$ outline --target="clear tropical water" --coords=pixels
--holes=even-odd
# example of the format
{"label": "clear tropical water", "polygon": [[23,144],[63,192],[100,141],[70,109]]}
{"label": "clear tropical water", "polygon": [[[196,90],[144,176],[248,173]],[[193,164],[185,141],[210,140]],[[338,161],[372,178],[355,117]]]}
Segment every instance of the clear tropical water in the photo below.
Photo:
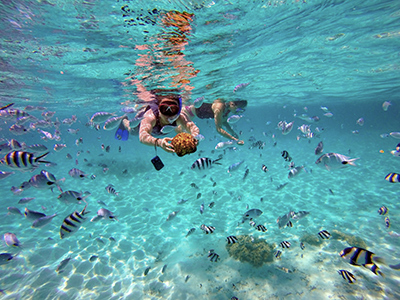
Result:
{"label": "clear tropical water", "polygon": [[[399,222],[398,185],[384,180],[387,173],[398,172],[399,158],[391,155],[399,141],[386,134],[399,131],[399,87],[400,3],[393,1],[326,1],[286,2],[244,1],[51,1],[1,1],[1,35],[1,106],[14,101],[14,106],[42,120],[42,110],[27,111],[26,106],[40,106],[55,113],[51,122],[77,116],[75,124],[60,124],[61,141],[42,140],[43,134],[31,129],[26,134],[16,135],[8,129],[17,119],[1,119],[2,144],[13,138],[28,145],[42,143],[51,150],[47,158],[57,166],[41,166],[33,172],[18,172],[1,180],[0,219],[1,234],[15,232],[22,245],[21,249],[1,244],[1,253],[19,254],[0,267],[0,286],[2,299],[230,299],[235,296],[240,299],[400,299],[400,273],[387,266],[399,264]],[[199,70],[189,83],[177,84],[193,99],[203,96],[208,103],[217,98],[249,100],[244,116],[234,127],[246,144],[221,153],[214,150],[216,143],[227,140],[217,134],[212,121],[194,119],[205,137],[195,154],[179,157],[157,150],[166,167],[158,172],[150,165],[155,149],[141,144],[135,136],[124,142],[114,139],[114,131],[96,130],[85,125],[94,112],[107,111],[122,115],[122,102],[135,100],[131,79],[139,79],[147,88],[172,86],[180,73],[187,74]],[[62,190],[89,191],[88,204],[89,218],[76,233],[65,239],[60,239],[59,232],[63,219],[74,211],[83,209],[84,203],[64,204],[58,200],[59,190],[29,188],[16,195],[11,190],[41,171],[45,169],[66,182],[60,183]],[[147,55],[155,59],[163,49],[157,38],[170,31],[161,25],[160,16],[171,9],[195,14],[180,62],[166,61],[152,68],[140,59]],[[282,257],[258,267],[231,258],[226,247],[228,235],[257,237],[283,251]],[[386,264],[378,264],[385,277],[375,275],[366,268],[351,265],[337,254],[354,243],[339,238],[339,232],[362,239],[368,250],[385,259]],[[315,147],[322,140],[325,153],[334,152],[357,158],[356,165],[330,171],[316,165]],[[32,222],[22,216],[7,214],[10,206],[58,215],[44,228],[31,228]],[[289,212],[305,210],[311,213],[290,228],[278,229],[276,219]],[[222,153],[222,163],[202,173],[193,172],[190,167],[198,157],[217,158]],[[267,228],[267,232],[257,231],[246,223],[238,224],[249,207],[264,211],[255,221]],[[288,180],[288,163],[280,155],[286,149],[298,166],[304,165],[307,170]],[[310,127],[316,136],[307,140],[296,127],[309,123],[293,115],[320,116]],[[119,221],[89,222],[102,206],[113,212]],[[97,178],[73,179],[68,173],[74,166]],[[284,136],[276,125],[283,120],[295,122],[293,131]],[[389,208],[390,228],[386,228],[384,218],[376,212],[383,204]],[[342,269],[350,271],[358,280],[351,285],[336,272]],[[299,245],[308,234],[320,241],[302,250]],[[210,262],[207,256],[210,248],[220,255],[219,262]],[[215,233],[206,235],[200,229],[201,224],[215,226]],[[56,273],[57,266],[67,257],[72,257],[62,273]],[[109,195],[104,188],[112,183],[120,196]],[[227,172],[229,166],[244,159],[243,164],[233,173]],[[318,239],[321,229],[333,234],[329,240]],[[249,86],[233,94],[235,85],[248,82]],[[67,144],[66,148],[58,152],[52,150],[55,143]],[[25,205],[17,204],[22,197],[36,198]],[[284,240],[291,242],[291,248],[282,250],[279,245]],[[165,221],[172,211],[180,211],[172,221]],[[250,147],[256,141],[265,142],[264,148]],[[321,106],[327,106],[333,117],[325,116]],[[385,101],[392,102],[386,112],[381,107]],[[363,127],[355,123],[360,117],[365,121]],[[185,237],[191,227],[197,228],[194,233]],[[102,144],[110,147],[109,153],[102,150]],[[75,136],[67,129],[80,129]],[[202,202],[205,206],[204,214],[199,214]],[[42,130],[54,133],[54,126]],[[277,190],[278,186],[287,182],[286,187]],[[260,170],[264,163],[269,172]],[[84,143],[75,145],[80,137]],[[250,173],[243,179],[247,167]],[[155,8],[161,13],[151,14]]]}

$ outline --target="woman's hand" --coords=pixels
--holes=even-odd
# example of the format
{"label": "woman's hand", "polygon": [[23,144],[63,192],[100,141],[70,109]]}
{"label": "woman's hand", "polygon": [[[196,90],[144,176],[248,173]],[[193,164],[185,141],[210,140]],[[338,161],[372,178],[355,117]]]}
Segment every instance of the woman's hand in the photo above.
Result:
{"label": "woman's hand", "polygon": [[244,145],[244,141],[242,140],[238,140],[237,143],[239,145]]}
{"label": "woman's hand", "polygon": [[165,138],[159,139],[158,144],[160,148],[161,148],[165,151],[170,153],[174,153],[175,152],[172,143],[171,145],[172,138],[166,137]]}

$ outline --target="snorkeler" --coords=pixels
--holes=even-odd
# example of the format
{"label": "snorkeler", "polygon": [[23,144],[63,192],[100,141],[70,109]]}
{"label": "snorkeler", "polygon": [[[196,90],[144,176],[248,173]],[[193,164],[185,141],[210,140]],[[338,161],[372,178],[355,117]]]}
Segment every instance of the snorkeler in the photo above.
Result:
{"label": "snorkeler", "polygon": [[120,126],[117,131],[116,136],[125,136],[128,131],[133,134],[139,133],[139,141],[146,145],[157,146],[168,152],[173,153],[175,152],[171,143],[172,139],[171,137],[157,138],[174,130],[177,132],[186,132],[190,133],[192,137],[196,137],[200,132],[198,127],[190,119],[187,115],[181,113],[182,103],[181,96],[176,93],[176,90],[164,90],[158,89],[150,91],[152,95],[152,101],[146,101],[146,105],[139,111],[135,118],[136,120],[141,119],[140,123],[136,127],[132,127],[130,122],[127,117],[122,121]]}
{"label": "snorkeler", "polygon": [[[238,145],[243,145],[244,141],[238,139],[239,137],[234,131],[228,122],[228,117],[230,113],[235,113],[238,108],[242,109],[248,105],[246,100],[231,101],[227,102],[221,99],[217,99],[212,103],[204,103],[199,107],[197,108],[193,105],[185,106],[182,111],[189,116],[194,117],[196,116],[202,119],[214,119],[217,132],[223,136],[229,139],[237,141]],[[223,126],[227,129],[225,130],[221,127]]]}

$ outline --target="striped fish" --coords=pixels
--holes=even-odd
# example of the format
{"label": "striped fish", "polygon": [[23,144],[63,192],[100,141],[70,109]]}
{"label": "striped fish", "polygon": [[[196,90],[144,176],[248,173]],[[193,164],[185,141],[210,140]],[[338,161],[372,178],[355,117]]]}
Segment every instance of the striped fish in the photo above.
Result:
{"label": "striped fish", "polygon": [[274,255],[276,259],[281,259],[282,252],[279,250],[277,250]]}
{"label": "striped fish", "polygon": [[71,214],[65,218],[60,228],[60,235],[61,239],[68,237],[77,231],[85,221],[88,218],[83,216],[91,212],[86,212],[87,204],[80,213],[77,211],[75,211]]}
{"label": "striped fish", "polygon": [[4,158],[0,160],[0,164],[1,164],[10,168],[13,169],[22,170],[20,171],[28,170],[32,170],[36,168],[37,167],[36,163],[50,163],[50,162],[42,160],[42,158],[43,158],[49,154],[49,152],[44,153],[44,154],[37,157],[35,157],[33,153],[22,151],[13,151],[4,156]]}
{"label": "striped fish", "polygon": [[290,248],[291,244],[290,242],[286,241],[282,241],[280,244],[282,248]]}
{"label": "striped fish", "polygon": [[396,173],[388,173],[390,174],[386,175],[385,180],[390,181],[388,182],[395,183],[400,182],[400,174]]}
{"label": "striped fish", "polygon": [[216,227],[205,225],[206,224],[202,224],[200,228],[207,234],[210,234],[214,232],[215,228]]}
{"label": "striped fish", "polygon": [[120,194],[117,192],[116,191],[112,184],[108,184],[110,185],[106,186],[105,190],[106,188],[106,190],[109,194],[113,194],[113,195],[117,196]]}
{"label": "striped fish", "polygon": [[256,230],[264,232],[268,231],[267,230],[267,228],[263,225],[259,224],[261,225],[257,225],[256,228]]}
{"label": "striped fish", "polygon": [[339,270],[338,272],[343,278],[343,279],[347,280],[350,284],[353,284],[356,279],[354,275],[353,274],[346,270]]}
{"label": "striped fish", "polygon": [[388,209],[384,204],[378,211],[379,214],[381,215],[385,215],[387,214],[389,210]]}
{"label": "striped fish", "polygon": [[200,170],[209,169],[211,168],[213,164],[221,164],[218,162],[221,158],[222,160],[222,157],[215,160],[205,157],[203,157],[198,159],[192,164],[191,169],[194,170]]}
{"label": "striped fish", "polygon": [[360,266],[362,266],[366,268],[371,270],[374,274],[383,276],[382,272],[381,274],[379,267],[374,262],[378,262],[383,260],[375,256],[374,258],[375,254],[365,249],[357,247],[349,247],[342,250],[339,254],[340,256],[346,260],[348,260],[351,265]]}
{"label": "striped fish", "polygon": [[319,232],[318,235],[319,235],[321,239],[329,239],[331,235],[327,230],[323,230]]}
{"label": "striped fish", "polygon": [[233,244],[237,242],[238,240],[236,236],[228,236],[227,239],[228,244]]}

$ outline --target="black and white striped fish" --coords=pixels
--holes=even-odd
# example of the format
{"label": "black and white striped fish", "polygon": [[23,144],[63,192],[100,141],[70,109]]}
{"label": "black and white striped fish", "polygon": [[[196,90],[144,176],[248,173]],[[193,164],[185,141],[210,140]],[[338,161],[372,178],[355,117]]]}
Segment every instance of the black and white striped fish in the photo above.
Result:
{"label": "black and white striped fish", "polygon": [[209,259],[210,257],[210,261],[213,262],[218,262],[219,259],[219,255],[218,254],[213,251],[215,250],[210,250],[208,256]]}
{"label": "black and white striped fish", "polygon": [[286,227],[293,227],[293,223],[289,220],[287,224],[286,223]]}
{"label": "black and white striped fish", "polygon": [[88,218],[83,216],[91,212],[86,212],[87,204],[80,213],[77,211],[75,211],[71,214],[65,218],[60,228],[60,235],[61,239],[69,237],[71,235],[77,231],[85,221]]}
{"label": "black and white striped fish", "polygon": [[349,247],[342,250],[339,254],[340,256],[346,260],[352,265],[358,266],[362,266],[372,271],[374,274],[383,276],[379,268],[375,263],[376,262],[383,262],[382,258],[376,257],[374,253],[362,248],[354,247]]}
{"label": "black and white striped fish", "polygon": [[256,230],[264,232],[268,231],[267,230],[267,228],[263,225],[260,224],[256,226]]}
{"label": "black and white striped fish", "polygon": [[347,280],[350,284],[353,284],[356,279],[354,275],[348,271],[346,270],[338,270],[338,272],[343,278],[343,279]]}
{"label": "black and white striped fish", "polygon": [[236,236],[228,236],[227,239],[228,244],[233,244],[237,242],[238,240]]}
{"label": "black and white striped fish", "polygon": [[384,204],[378,211],[379,214],[381,215],[385,215],[387,214],[389,210],[388,209]]}
{"label": "black and white striped fish", "polygon": [[44,154],[37,157],[32,153],[23,151],[13,151],[4,156],[4,158],[0,160],[0,164],[1,164],[8,167],[8,168],[15,169],[23,171],[28,170],[33,170],[33,169],[37,168],[37,163],[51,163],[42,159],[50,153],[48,152],[44,153]]}
{"label": "black and white striped fish", "polygon": [[210,234],[214,232],[215,228],[216,227],[205,225],[206,224],[202,224],[200,228],[207,234]]}
{"label": "black and white striped fish", "polygon": [[319,238],[325,239],[329,239],[331,235],[327,230],[323,230],[321,231],[317,234],[321,237]]}
{"label": "black and white striped fish", "polygon": [[280,244],[282,248],[290,248],[291,244],[290,242],[286,241],[282,241]]}
{"label": "black and white striped fish", "polygon": [[107,185],[105,189],[106,189],[106,190],[109,194],[113,194],[113,195],[117,196],[120,194],[117,192],[116,191],[112,184],[108,184],[110,185]]}
{"label": "black and white striped fish", "polygon": [[194,170],[202,170],[209,169],[211,168],[213,164],[219,164],[220,166],[219,160],[223,158],[221,157],[215,160],[205,157],[203,157],[198,159],[192,164],[191,169]]}

